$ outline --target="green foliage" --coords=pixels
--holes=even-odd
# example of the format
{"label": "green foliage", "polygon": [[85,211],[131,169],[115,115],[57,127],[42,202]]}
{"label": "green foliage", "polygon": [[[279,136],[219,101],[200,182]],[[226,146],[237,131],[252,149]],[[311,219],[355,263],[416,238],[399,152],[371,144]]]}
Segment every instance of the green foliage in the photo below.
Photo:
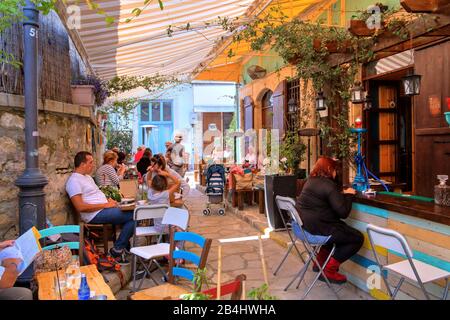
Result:
{"label": "green foliage", "polygon": [[177,78],[173,77],[158,75],[153,76],[140,77],[136,76],[117,76],[111,79],[107,84],[109,92],[114,95],[134,89],[141,87],[145,88],[148,92],[154,92],[165,88],[166,86],[181,83]]}
{"label": "green foliage", "polygon": [[275,296],[271,296],[268,291],[268,286],[265,282],[264,284],[257,288],[255,288],[248,292],[247,297],[253,300],[276,300],[279,299]]}
{"label": "green foliage", "polygon": [[128,154],[132,152],[131,148],[132,144],[132,131],[130,130],[116,130],[109,128],[108,127],[106,134],[107,145],[107,149],[112,149],[113,147],[117,147],[124,152]]}
{"label": "green foliage", "polygon": [[292,169],[294,172],[298,169],[300,164],[305,158],[306,146],[301,140],[300,136],[295,132],[289,131],[285,136],[280,146],[280,158],[287,158],[286,164],[288,169]]}
{"label": "green foliage", "polygon": [[197,292],[191,292],[193,293],[185,294],[184,294],[179,297],[183,300],[209,300],[211,299],[211,295],[201,293]]}
{"label": "green foliage", "polygon": [[121,200],[121,197],[120,192],[117,187],[111,186],[104,186],[99,189],[104,193],[107,198],[110,198],[118,202],[122,201]]}
{"label": "green foliage", "polygon": [[204,283],[209,288],[206,268],[200,269],[201,268],[197,269],[194,275],[192,282],[194,286],[194,289],[192,293],[180,295],[183,300],[207,300],[211,299],[211,295],[201,293],[200,291]]}

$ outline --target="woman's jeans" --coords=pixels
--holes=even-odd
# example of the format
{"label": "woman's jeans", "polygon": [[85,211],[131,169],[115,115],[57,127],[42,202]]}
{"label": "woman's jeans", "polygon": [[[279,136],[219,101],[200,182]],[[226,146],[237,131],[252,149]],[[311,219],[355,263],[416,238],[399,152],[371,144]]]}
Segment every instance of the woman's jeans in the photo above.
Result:
{"label": "woman's jeans", "polygon": [[134,228],[133,211],[123,211],[119,208],[105,208],[98,213],[89,223],[98,224],[107,224],[122,225],[122,230],[117,240],[114,244],[114,248],[118,250],[130,247],[129,240],[133,236]]}

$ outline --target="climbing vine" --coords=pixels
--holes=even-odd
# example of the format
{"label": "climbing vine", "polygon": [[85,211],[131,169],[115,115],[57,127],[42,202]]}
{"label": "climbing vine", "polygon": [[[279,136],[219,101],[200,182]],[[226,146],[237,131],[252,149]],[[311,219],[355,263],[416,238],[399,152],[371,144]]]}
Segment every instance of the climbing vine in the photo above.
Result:
{"label": "climbing vine", "polygon": [[[254,51],[263,51],[270,47],[276,52],[288,63],[295,66],[296,72],[296,77],[302,79],[305,94],[303,98],[313,103],[316,94],[320,91],[324,91],[326,95],[330,116],[335,124],[332,129],[329,124],[316,115],[317,124],[321,131],[321,135],[327,142],[331,152],[334,156],[347,160],[351,158],[354,135],[350,131],[350,125],[348,119],[348,110],[351,88],[360,69],[361,64],[374,60],[374,53],[372,49],[379,40],[381,30],[370,36],[360,37],[355,36],[346,29],[338,27],[323,26],[320,22],[314,23],[297,19],[289,21],[289,17],[280,8],[275,6],[259,17],[237,27],[235,22],[223,18],[222,23],[225,29],[233,33],[233,39],[235,43],[248,42]],[[382,8],[383,30],[404,39],[409,37],[409,24],[420,15],[399,14],[397,9],[389,9],[379,4]],[[367,18],[365,13],[361,12],[359,18]],[[310,85],[313,90],[312,94],[307,93]],[[306,101],[302,101],[304,106]]]}

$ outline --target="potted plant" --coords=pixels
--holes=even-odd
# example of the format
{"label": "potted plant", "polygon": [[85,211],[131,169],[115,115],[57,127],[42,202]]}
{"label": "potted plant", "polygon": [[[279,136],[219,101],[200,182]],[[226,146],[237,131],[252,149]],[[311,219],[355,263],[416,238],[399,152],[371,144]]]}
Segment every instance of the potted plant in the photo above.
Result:
{"label": "potted plant", "polygon": [[287,171],[289,173],[296,175],[300,179],[305,178],[305,170],[299,168],[300,164],[305,158],[306,147],[301,140],[300,136],[292,132],[288,132],[285,137],[280,146],[280,157],[283,157],[280,161]]}
{"label": "potted plant", "polygon": [[318,52],[322,51],[323,45],[329,53],[344,53],[351,52],[352,50],[352,44],[351,40],[346,40],[340,41],[336,39],[337,40],[324,40],[319,38],[315,38],[313,43],[314,49]]}
{"label": "potted plant", "polygon": [[419,0],[421,1],[415,0],[401,0],[400,3],[403,8],[408,12],[413,13],[433,13],[438,12],[444,7],[449,5],[449,4],[448,0]]}
{"label": "potted plant", "polygon": [[109,96],[109,92],[106,83],[97,77],[92,75],[82,76],[76,79],[71,86],[72,90],[72,103],[87,106],[101,106],[107,98]]}

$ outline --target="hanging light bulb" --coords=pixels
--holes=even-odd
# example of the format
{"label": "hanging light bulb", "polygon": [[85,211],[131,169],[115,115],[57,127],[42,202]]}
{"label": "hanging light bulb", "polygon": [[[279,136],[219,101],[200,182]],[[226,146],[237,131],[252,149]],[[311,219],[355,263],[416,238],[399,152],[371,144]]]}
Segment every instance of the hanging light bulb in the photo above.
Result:
{"label": "hanging light bulb", "polygon": [[351,100],[353,104],[360,104],[364,103],[364,98],[365,94],[364,89],[361,85],[361,83],[360,81],[356,81],[352,89],[351,90]]}

